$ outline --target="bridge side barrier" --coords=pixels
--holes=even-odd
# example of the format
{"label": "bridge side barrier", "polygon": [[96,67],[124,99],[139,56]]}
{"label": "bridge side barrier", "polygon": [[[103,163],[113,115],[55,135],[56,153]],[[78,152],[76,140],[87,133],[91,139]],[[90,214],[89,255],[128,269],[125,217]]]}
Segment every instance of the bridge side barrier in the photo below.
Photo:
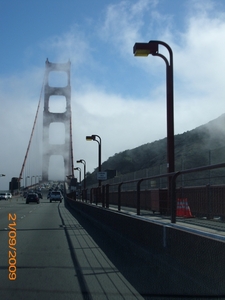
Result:
{"label": "bridge side barrier", "polygon": [[[67,197],[66,201],[72,209],[76,211],[99,228],[103,229],[107,235],[109,234],[118,241],[127,245],[129,251],[135,251],[137,259],[140,255],[146,260],[154,258],[160,268],[169,267],[171,277],[178,273],[183,276],[185,280],[189,279],[203,287],[205,293],[213,295],[225,294],[224,277],[225,279],[225,258],[224,254],[225,248],[225,241],[212,238],[204,235],[196,230],[187,230],[179,225],[160,222],[156,222],[125,214],[88,203],[71,199]],[[200,292],[197,288],[196,292]]]}
{"label": "bridge side barrier", "polygon": [[[91,203],[95,202],[95,204],[102,203],[102,207],[109,209],[110,187],[117,187],[117,207],[118,211],[121,211],[122,186],[131,183],[136,183],[136,206],[137,210],[136,211],[137,215],[140,215],[141,205],[140,207],[141,201],[141,185],[144,181],[163,178],[168,178],[169,189],[164,189],[164,191],[167,195],[166,203],[164,208],[160,207],[160,212],[163,211],[171,216],[171,223],[176,223],[176,213],[177,207],[176,194],[177,196],[176,182],[179,175],[185,174],[199,172],[207,170],[211,170],[215,169],[224,168],[225,167],[225,163],[218,164],[189,169],[175,172],[151,176],[149,177],[132,180],[111,184],[102,185],[102,187],[91,188],[89,193]],[[208,210],[208,216],[211,214]],[[87,202],[87,195],[85,200]],[[86,195],[88,194],[86,190]],[[94,200],[92,199],[94,195]]]}

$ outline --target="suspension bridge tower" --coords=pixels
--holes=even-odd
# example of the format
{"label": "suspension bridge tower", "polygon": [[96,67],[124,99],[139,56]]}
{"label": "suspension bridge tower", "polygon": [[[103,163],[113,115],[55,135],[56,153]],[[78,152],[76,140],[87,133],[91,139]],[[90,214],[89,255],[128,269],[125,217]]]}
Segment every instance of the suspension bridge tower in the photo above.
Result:
{"label": "suspension bridge tower", "polygon": [[[68,175],[69,176],[73,174],[73,159],[72,136],[71,106],[71,97],[70,74],[70,70],[71,64],[69,60],[67,63],[50,63],[47,58],[45,65],[46,69],[45,75],[44,90],[44,99],[43,122],[43,139],[42,180],[47,182],[49,179],[49,171],[50,159],[52,155],[57,155],[63,157],[64,167],[64,172],[65,176],[64,181]],[[50,143],[50,126],[55,123],[62,123],[65,131],[64,142],[59,144],[54,144]],[[67,82],[66,86],[61,87],[54,87],[49,85],[49,77],[52,72],[57,72],[60,74],[59,72],[65,72],[67,78]],[[65,111],[61,112],[52,112],[49,108],[49,104],[50,100],[52,96],[60,96],[59,100],[64,99],[66,104]],[[52,99],[56,98],[54,97]]]}

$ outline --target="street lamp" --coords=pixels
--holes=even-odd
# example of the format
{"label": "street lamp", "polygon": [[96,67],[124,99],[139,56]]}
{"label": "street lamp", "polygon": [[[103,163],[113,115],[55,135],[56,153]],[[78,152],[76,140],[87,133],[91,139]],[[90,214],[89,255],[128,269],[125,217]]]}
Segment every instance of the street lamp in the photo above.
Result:
{"label": "street lamp", "polygon": [[75,169],[74,167],[74,170],[78,170],[79,172],[79,183],[81,183],[81,168],[80,167],[76,167]]}
{"label": "street lamp", "polygon": [[[78,170],[79,172],[79,185],[78,183],[79,194],[82,194],[81,193],[81,168],[80,167],[76,167],[75,169],[74,167],[74,170]],[[79,196],[80,196],[81,195],[79,195]]]}
{"label": "street lamp", "polygon": [[84,191],[86,188],[86,161],[84,159],[81,159],[76,161],[78,163],[82,163],[84,166]]}
{"label": "street lamp", "polygon": [[[89,141],[96,141],[98,144],[98,171],[101,172],[101,140],[100,136],[99,136],[95,134],[94,134],[90,136],[86,136],[86,140]],[[101,186],[101,180],[99,180],[99,186]]]}
{"label": "street lamp", "polygon": [[[150,54],[161,57],[166,63],[166,79],[167,111],[167,172],[170,173],[174,172],[175,168],[174,157],[174,112],[173,79],[173,55],[172,50],[169,45],[164,42],[160,41],[154,41],[154,40],[147,43],[135,43],[133,48],[133,52],[135,56],[147,56]],[[164,46],[168,50],[169,54],[169,60],[163,55],[158,52],[159,45]],[[171,195],[170,178],[169,180],[168,193],[170,197]]]}

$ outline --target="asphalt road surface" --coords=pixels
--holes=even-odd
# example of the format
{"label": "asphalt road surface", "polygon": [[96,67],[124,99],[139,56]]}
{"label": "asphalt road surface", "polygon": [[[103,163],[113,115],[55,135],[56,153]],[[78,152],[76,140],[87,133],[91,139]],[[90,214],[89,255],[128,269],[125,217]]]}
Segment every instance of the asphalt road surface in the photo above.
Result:
{"label": "asphalt road surface", "polygon": [[64,203],[55,202],[51,203],[46,199],[42,199],[40,204],[33,203],[25,204],[25,199],[17,197],[7,201],[0,200],[0,299],[56,299],[143,299],[112,263],[89,235],[86,231],[64,206]]}
{"label": "asphalt road surface", "polygon": [[49,300],[92,299],[174,299],[173,294],[177,298],[185,299],[185,295],[200,294],[208,294],[207,287],[199,285],[193,277],[184,277],[180,272],[179,267],[172,266],[168,263],[164,265],[157,262],[153,256],[147,261],[131,250],[115,240],[78,214],[68,209],[64,203],[54,202],[50,204],[45,195],[40,204],[33,203],[25,204],[25,199],[21,197],[15,197],[9,201],[0,200],[0,299],[8,300],[15,299]]}

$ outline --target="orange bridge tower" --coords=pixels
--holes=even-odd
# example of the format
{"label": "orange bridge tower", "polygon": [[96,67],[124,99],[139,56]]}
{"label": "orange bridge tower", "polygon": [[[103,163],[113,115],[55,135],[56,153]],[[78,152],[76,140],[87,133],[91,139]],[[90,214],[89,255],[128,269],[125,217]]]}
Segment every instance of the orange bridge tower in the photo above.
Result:
{"label": "orange bridge tower", "polygon": [[[51,158],[54,155],[61,156],[59,157],[63,158],[64,170],[57,170],[57,172],[61,173],[61,178],[63,175],[63,180],[66,180],[66,176],[71,176],[73,173],[73,158],[72,135],[71,107],[71,97],[70,74],[70,70],[71,64],[69,60],[67,63],[50,63],[47,58],[45,65],[46,67],[44,87],[44,99],[43,122],[43,138],[42,181],[49,181],[49,170]],[[63,137],[63,142],[59,143],[51,143],[51,134],[50,127],[55,124],[59,124],[63,126],[62,127],[64,132]],[[57,74],[59,80],[62,73],[66,78],[66,85],[57,87],[49,85],[49,78],[52,74]],[[51,103],[58,98],[60,103],[61,99],[65,104],[65,109],[59,112],[55,112],[51,110],[50,103]],[[61,134],[61,130],[60,133],[55,132],[54,135]],[[53,99],[53,101],[49,100]]]}

